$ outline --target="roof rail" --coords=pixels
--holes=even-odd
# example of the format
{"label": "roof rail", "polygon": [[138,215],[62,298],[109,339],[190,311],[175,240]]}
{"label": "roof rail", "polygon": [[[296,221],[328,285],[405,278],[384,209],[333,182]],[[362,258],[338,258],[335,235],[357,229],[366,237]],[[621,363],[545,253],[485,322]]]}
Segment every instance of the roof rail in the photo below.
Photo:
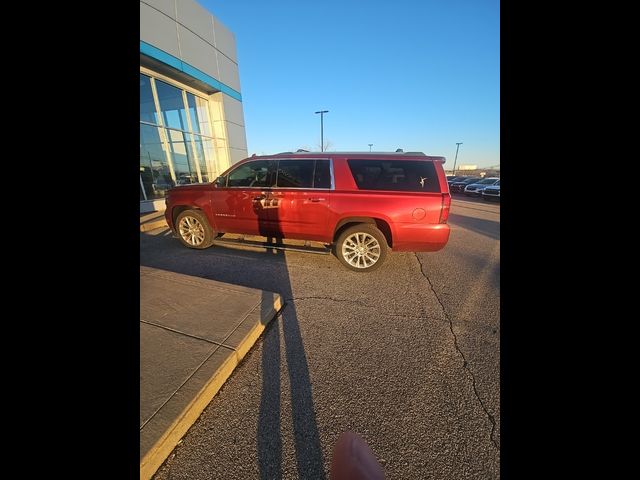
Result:
{"label": "roof rail", "polygon": [[371,155],[390,155],[388,154],[397,155],[420,156],[428,156],[423,152],[406,152],[402,151],[388,152],[381,152],[372,151],[374,152],[362,151],[330,151],[328,152],[310,151],[302,149],[298,149],[296,152],[288,151],[268,155],[291,155],[297,153],[303,153],[322,154],[326,155],[331,154],[335,155],[337,154],[341,155],[346,154]]}

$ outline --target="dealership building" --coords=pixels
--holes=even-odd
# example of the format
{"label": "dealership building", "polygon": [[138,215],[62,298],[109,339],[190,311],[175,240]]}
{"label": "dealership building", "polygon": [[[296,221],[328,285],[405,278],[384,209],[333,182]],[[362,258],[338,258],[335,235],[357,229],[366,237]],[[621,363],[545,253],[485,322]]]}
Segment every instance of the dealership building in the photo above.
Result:
{"label": "dealership building", "polygon": [[235,39],[233,33],[208,11],[193,0],[140,0],[140,212],[163,210],[165,191],[175,185],[212,181],[232,164],[248,156]]}

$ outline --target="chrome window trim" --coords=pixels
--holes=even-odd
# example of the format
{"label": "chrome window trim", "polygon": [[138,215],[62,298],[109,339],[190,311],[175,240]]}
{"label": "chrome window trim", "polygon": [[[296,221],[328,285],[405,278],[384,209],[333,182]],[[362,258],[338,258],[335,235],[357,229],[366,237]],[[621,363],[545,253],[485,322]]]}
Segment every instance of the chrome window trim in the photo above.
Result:
{"label": "chrome window trim", "polygon": [[329,159],[330,163],[330,172],[331,182],[331,186],[330,190],[335,190],[334,172],[333,163],[333,158],[331,158]]}

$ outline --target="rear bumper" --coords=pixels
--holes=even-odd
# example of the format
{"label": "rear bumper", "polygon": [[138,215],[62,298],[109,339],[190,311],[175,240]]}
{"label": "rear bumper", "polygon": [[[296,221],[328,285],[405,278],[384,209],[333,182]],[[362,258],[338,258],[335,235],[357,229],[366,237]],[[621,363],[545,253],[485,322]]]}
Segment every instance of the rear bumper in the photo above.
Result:
{"label": "rear bumper", "polygon": [[448,224],[396,224],[393,241],[393,251],[403,251],[422,252],[437,251],[443,249],[449,240],[450,228]]}

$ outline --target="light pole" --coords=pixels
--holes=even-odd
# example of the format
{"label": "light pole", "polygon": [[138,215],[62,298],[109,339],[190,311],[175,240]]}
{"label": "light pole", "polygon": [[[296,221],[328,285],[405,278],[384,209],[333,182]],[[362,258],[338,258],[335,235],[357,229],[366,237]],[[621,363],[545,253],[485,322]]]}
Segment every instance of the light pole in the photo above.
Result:
{"label": "light pole", "polygon": [[315,114],[321,114],[321,151],[323,152],[324,145],[323,140],[323,117],[324,113],[328,113],[328,110],[323,110],[325,111],[316,111]]}
{"label": "light pole", "polygon": [[371,149],[373,144],[368,144],[368,145],[370,149],[370,153],[371,151]]}
{"label": "light pole", "polygon": [[455,177],[455,172],[457,157],[458,155],[459,145],[463,143],[464,142],[456,142],[457,147],[454,162],[453,174]]}

